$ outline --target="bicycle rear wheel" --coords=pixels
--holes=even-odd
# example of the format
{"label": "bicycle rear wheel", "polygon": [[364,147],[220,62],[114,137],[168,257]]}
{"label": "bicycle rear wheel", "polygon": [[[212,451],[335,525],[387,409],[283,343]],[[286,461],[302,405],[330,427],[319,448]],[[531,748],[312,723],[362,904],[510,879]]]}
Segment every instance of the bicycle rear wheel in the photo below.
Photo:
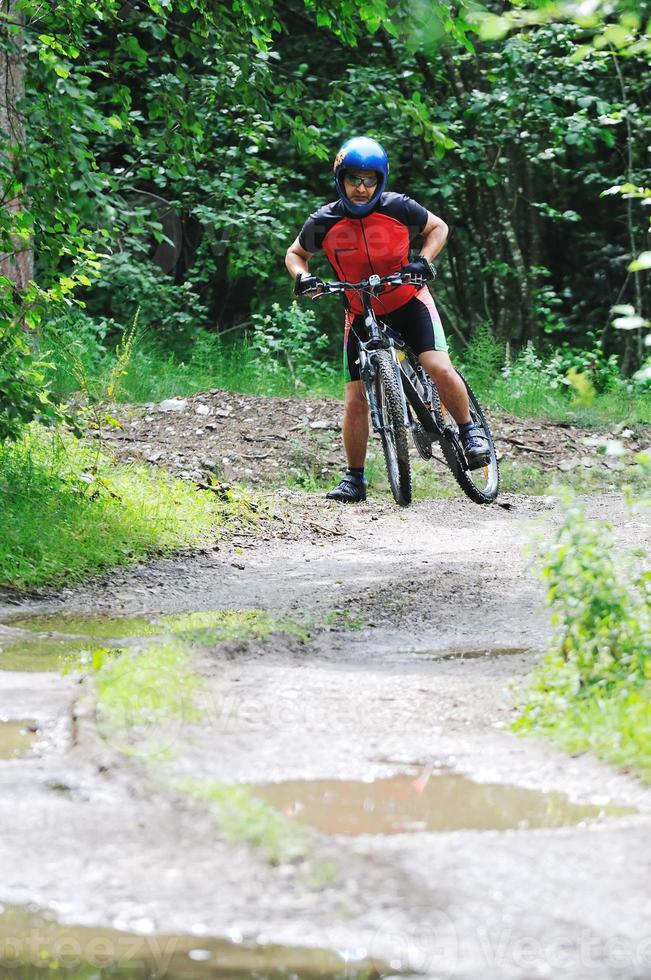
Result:
{"label": "bicycle rear wheel", "polygon": [[[480,426],[489,444],[489,459],[486,465],[471,471],[464,460],[460,459],[450,440],[442,439],[441,444],[445,458],[457,482],[466,495],[476,503],[487,504],[494,502],[498,495],[500,479],[498,461],[491,431],[483,411],[474,393],[461,373],[456,371],[466,387],[472,421]],[[442,403],[441,405],[441,421],[458,436],[458,425]]]}
{"label": "bicycle rear wheel", "polygon": [[389,351],[379,351],[376,355],[376,374],[374,382],[375,393],[381,424],[380,433],[389,481],[394,499],[401,506],[408,506],[412,500],[411,473],[408,446],[407,429],[405,425],[402,397],[392,359]]}

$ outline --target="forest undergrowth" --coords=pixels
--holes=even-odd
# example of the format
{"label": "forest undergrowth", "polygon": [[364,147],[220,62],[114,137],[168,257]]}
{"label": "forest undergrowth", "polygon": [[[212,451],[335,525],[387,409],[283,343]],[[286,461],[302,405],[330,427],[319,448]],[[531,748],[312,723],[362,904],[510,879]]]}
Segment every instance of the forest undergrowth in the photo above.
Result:
{"label": "forest undergrowth", "polygon": [[[184,345],[163,346],[149,330],[135,330],[126,358],[123,339],[100,333],[87,318],[64,323],[50,333],[51,387],[56,398],[74,397],[82,388],[97,400],[106,399],[109,388],[115,401],[135,403],[152,402],[214,389],[271,396],[342,397],[344,384],[339,332],[333,338],[319,329],[313,310],[301,308],[295,303],[283,310],[277,303],[270,314],[255,317],[252,326],[225,337],[198,328]],[[651,425],[651,391],[647,385],[623,377],[616,356],[606,357],[598,341],[590,351],[561,346],[536,349],[532,344],[514,354],[485,328],[479,330],[467,348],[451,351],[453,360],[470,382],[487,409],[501,409],[521,418],[538,417],[558,422],[571,422],[587,427],[602,427],[610,424]]]}

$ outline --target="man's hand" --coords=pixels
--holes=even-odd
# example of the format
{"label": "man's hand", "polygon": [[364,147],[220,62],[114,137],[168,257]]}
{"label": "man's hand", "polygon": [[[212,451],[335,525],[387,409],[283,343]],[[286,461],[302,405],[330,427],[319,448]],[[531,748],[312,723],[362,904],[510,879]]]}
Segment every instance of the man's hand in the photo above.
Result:
{"label": "man's hand", "polygon": [[414,260],[401,268],[400,271],[403,274],[408,274],[413,277],[426,282],[432,279],[437,275],[436,270],[432,263],[424,256],[420,255]]}
{"label": "man's hand", "polygon": [[319,277],[303,273],[298,273],[295,280],[294,295],[307,295],[311,297],[319,295],[324,284]]}

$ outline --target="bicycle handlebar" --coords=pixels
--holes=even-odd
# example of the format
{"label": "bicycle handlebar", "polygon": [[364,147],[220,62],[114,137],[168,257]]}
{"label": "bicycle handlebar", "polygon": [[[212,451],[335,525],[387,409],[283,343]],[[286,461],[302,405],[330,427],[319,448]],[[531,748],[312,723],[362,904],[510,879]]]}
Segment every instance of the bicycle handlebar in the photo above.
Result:
{"label": "bicycle handlebar", "polygon": [[362,292],[370,292],[374,294],[383,286],[389,284],[401,285],[408,284],[419,286],[424,285],[426,281],[423,277],[406,274],[399,271],[381,277],[374,274],[358,282],[336,281],[322,282],[318,288],[322,291],[315,295],[314,299],[332,293],[336,293],[351,290]]}

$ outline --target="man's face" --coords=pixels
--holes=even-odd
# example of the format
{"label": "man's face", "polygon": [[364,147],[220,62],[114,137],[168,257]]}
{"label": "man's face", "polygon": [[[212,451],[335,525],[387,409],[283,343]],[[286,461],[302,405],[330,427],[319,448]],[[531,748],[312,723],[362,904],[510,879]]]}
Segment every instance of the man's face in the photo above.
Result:
{"label": "man's face", "polygon": [[[353,204],[360,205],[367,204],[377,189],[377,175],[375,171],[371,170],[361,170],[353,169],[345,173],[344,180],[344,185],[347,197]],[[364,179],[368,182],[372,180],[371,186],[365,186]]]}

